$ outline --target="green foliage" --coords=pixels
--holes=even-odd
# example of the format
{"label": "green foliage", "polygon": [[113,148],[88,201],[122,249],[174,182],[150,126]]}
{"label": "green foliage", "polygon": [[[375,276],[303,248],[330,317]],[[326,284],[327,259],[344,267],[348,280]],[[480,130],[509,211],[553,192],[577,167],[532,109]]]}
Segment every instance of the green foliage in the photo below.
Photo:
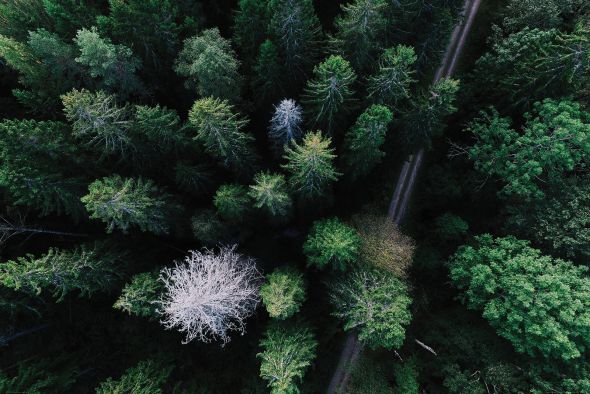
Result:
{"label": "green foliage", "polygon": [[345,270],[351,265],[357,261],[361,244],[361,239],[357,232],[351,227],[343,223],[338,218],[331,218],[314,222],[313,226],[304,244],[303,249],[308,261],[308,266],[315,266],[321,269],[329,265],[338,270]]}
{"label": "green foliage", "polygon": [[470,309],[482,311],[484,317],[497,331],[499,335],[509,340],[519,353],[525,353],[533,357],[540,356],[576,363],[589,344],[590,332],[589,316],[590,296],[590,281],[587,276],[588,268],[575,266],[570,262],[542,255],[540,251],[529,246],[529,242],[510,237],[494,239],[491,235],[483,235],[475,238],[475,246],[462,246],[450,259],[450,275],[453,282],[463,292],[462,299]]}
{"label": "green foliage", "polygon": [[8,261],[0,266],[0,283],[9,288],[35,295],[41,294],[42,290],[50,290],[59,303],[67,294],[75,290],[80,291],[80,296],[89,296],[96,292],[111,289],[113,285],[121,276],[123,254],[105,243],[96,243],[94,244],[84,244],[72,250],[61,250],[52,248],[44,255],[37,258],[31,255]]}
{"label": "green foliage", "polygon": [[238,48],[242,58],[245,58],[247,64],[252,64],[254,59],[266,37],[266,32],[269,21],[267,13],[268,1],[254,0],[238,0],[237,10],[234,15],[233,26],[233,40]]}
{"label": "green foliage", "polygon": [[389,48],[384,50],[379,59],[379,67],[375,73],[369,77],[367,90],[369,97],[376,102],[387,106],[392,109],[397,109],[400,102],[410,97],[410,87],[417,81],[413,78],[414,72],[414,65],[417,59],[416,55],[412,47],[399,45],[393,48]]}
{"label": "green foliage", "polygon": [[418,372],[416,369],[416,359],[412,358],[407,360],[400,364],[396,364],[395,367],[394,372],[396,384],[396,388],[395,392],[401,394],[420,394],[420,386],[418,382]]}
{"label": "green foliage", "polygon": [[19,363],[16,375],[10,376],[4,371],[0,371],[0,393],[13,393],[42,394],[50,392],[64,392],[71,388],[74,381],[74,372],[70,367],[60,373],[55,373],[50,370],[56,360],[42,360],[34,363],[26,362]]}
{"label": "green foliage", "polygon": [[320,42],[322,38],[322,31],[311,0],[269,0],[267,13],[270,17],[268,32],[270,38],[277,46],[286,71],[285,75],[291,83],[297,84],[306,78],[310,68],[316,61],[318,55]]}
{"label": "green foliage", "polygon": [[294,143],[292,147],[286,146],[284,156],[288,163],[282,166],[290,173],[289,182],[294,191],[307,198],[316,198],[322,196],[326,191],[330,183],[337,180],[337,177],[341,175],[335,170],[333,162],[336,156],[333,154],[334,149],[330,148],[331,138],[324,138],[319,130],[314,133],[310,132],[305,135],[301,144]]}
{"label": "green foliage", "polygon": [[271,318],[282,320],[286,319],[299,312],[300,307],[305,298],[305,285],[303,275],[290,267],[279,267],[266,276],[267,282],[260,288],[260,294],[264,305]]}
{"label": "green foliage", "polygon": [[310,366],[316,356],[317,341],[311,331],[306,327],[298,324],[286,326],[273,323],[266,331],[260,342],[261,352],[256,355],[261,359],[260,376],[267,381],[271,394],[294,394],[301,393],[298,385],[302,380],[305,374],[305,370]]}
{"label": "green foliage", "polygon": [[48,28],[51,24],[51,19],[44,10],[43,2],[38,0],[7,0],[0,3],[0,35],[5,35],[20,41],[24,41],[29,33],[29,31],[33,31],[39,28]]}
{"label": "green foliage", "polygon": [[276,46],[272,41],[267,39],[260,46],[253,68],[253,73],[252,86],[259,96],[257,99],[261,103],[276,101],[285,90],[283,86],[284,78],[283,68],[280,62],[279,52]]}
{"label": "green foliage", "polygon": [[332,132],[334,126],[340,119],[350,108],[353,101],[354,90],[352,85],[356,82],[356,75],[351,67],[349,62],[340,56],[336,56],[332,55],[314,68],[313,78],[308,81],[305,91],[305,100],[303,101],[310,113],[314,125],[325,126],[329,132]]}
{"label": "green foliage", "polygon": [[239,63],[229,41],[221,37],[218,29],[214,28],[203,31],[200,35],[188,38],[184,42],[183,48],[178,57],[175,70],[180,75],[187,78],[186,85],[189,89],[194,88],[201,97],[213,97],[236,102],[239,98],[239,92],[240,76],[238,72]]}
{"label": "green foliage", "polygon": [[389,366],[391,363],[390,359],[386,361],[381,358],[376,357],[372,352],[366,350],[362,352],[352,368],[350,381],[347,386],[346,394],[398,394],[390,385],[389,381],[391,373]]}
{"label": "green foliage", "polygon": [[168,108],[157,105],[152,107],[144,105],[135,105],[133,111],[133,118],[130,127],[131,131],[134,135],[135,139],[143,142],[139,148],[141,154],[146,155],[145,160],[151,161],[155,161],[155,156],[162,154],[175,153],[177,150],[190,142],[181,126],[181,121],[176,111]]}
{"label": "green foliage", "polygon": [[227,166],[240,173],[246,173],[251,171],[255,157],[252,145],[254,138],[243,130],[248,120],[233,112],[233,108],[227,101],[214,98],[204,98],[196,101],[189,112],[189,124],[196,129],[195,140],[203,144],[207,152],[223,162]]}
{"label": "green foliage", "polygon": [[254,202],[255,207],[263,210],[273,217],[284,217],[290,212],[292,205],[292,201],[287,189],[287,184],[282,174],[274,174],[267,172],[260,172],[254,176],[254,184],[249,186],[249,195]]}
{"label": "green foliage", "polygon": [[560,183],[566,174],[586,168],[587,156],[590,152],[590,113],[583,110],[578,103],[567,100],[558,101],[547,99],[542,102],[536,103],[533,112],[525,115],[526,121],[521,133],[512,129],[508,118],[501,118],[495,110],[488,113],[482,113],[480,118],[472,122],[469,129],[476,136],[476,142],[468,151],[470,157],[474,162],[475,168],[488,176],[497,176],[503,181],[502,194],[509,196],[513,195],[523,199],[540,199],[544,197],[544,184]]}
{"label": "green foliage", "polygon": [[437,234],[441,239],[445,241],[452,240],[461,240],[467,233],[469,229],[468,223],[460,217],[448,212],[436,218],[435,223],[435,230]]}
{"label": "green foliage", "polygon": [[75,58],[76,62],[86,66],[91,77],[98,79],[98,83],[99,87],[110,91],[114,91],[124,96],[143,92],[144,88],[142,83],[135,74],[137,70],[141,67],[141,62],[134,56],[132,50],[125,46],[113,44],[110,39],[101,37],[95,27],[89,30],[84,28],[78,31],[74,40],[80,52],[79,56]]}
{"label": "green foliage", "polygon": [[129,314],[154,320],[159,317],[157,303],[164,288],[163,283],[159,281],[159,271],[141,273],[133,276],[130,282],[124,285],[120,296],[114,304],[113,307]]}
{"label": "green foliage", "polygon": [[372,348],[382,347],[388,349],[397,349],[401,347],[405,338],[405,327],[411,322],[411,315],[409,308],[412,300],[408,294],[408,289],[406,284],[389,272],[377,269],[365,268],[352,271],[343,278],[331,286],[330,299],[335,309],[333,315],[343,320],[345,330],[357,330],[359,339]]}
{"label": "green foliage", "polygon": [[145,360],[140,362],[135,366],[127,369],[120,379],[116,380],[109,378],[100,384],[96,391],[97,394],[163,394],[162,387],[167,380],[172,371],[172,367],[163,367],[160,362],[152,360]]}
{"label": "green foliage", "polygon": [[345,138],[345,145],[346,153],[344,157],[346,164],[349,168],[348,174],[354,178],[358,178],[367,175],[381,160],[385,155],[384,151],[379,150],[385,141],[385,137],[389,126],[393,120],[393,114],[387,107],[380,105],[372,105],[363,112],[356,121],[354,125],[347,131]]}
{"label": "green foliage", "polygon": [[91,26],[95,20],[100,11],[100,2],[81,2],[78,0],[42,0],[43,6],[46,13],[52,20],[53,24],[53,28],[60,36],[68,39],[75,36],[76,31],[86,26]]}
{"label": "green foliage", "polygon": [[372,68],[375,62],[376,53],[382,48],[387,22],[385,11],[388,3],[384,0],[353,0],[352,2],[341,5],[342,14],[336,17],[334,22],[336,29],[335,35],[332,39],[332,46],[346,58],[350,60],[354,68],[359,72],[365,70]]}
{"label": "green foliage", "polygon": [[225,220],[236,223],[242,222],[250,209],[252,204],[251,200],[249,196],[247,187],[239,184],[227,184],[221,186],[216,192],[213,201],[219,215]]}
{"label": "green foliage", "polygon": [[220,242],[229,233],[229,226],[222,222],[215,211],[209,209],[205,209],[196,213],[192,218],[191,221],[193,233],[196,239],[208,245],[214,245]]}
{"label": "green foliage", "polygon": [[171,201],[171,196],[163,192],[153,181],[140,178],[123,178],[119,175],[112,175],[101,180],[97,180],[90,184],[88,194],[81,199],[90,213],[92,218],[100,220],[107,225],[106,230],[110,234],[114,229],[118,229],[125,233],[132,227],[137,227],[142,231],[147,231],[157,234],[168,234],[170,230],[171,216],[179,210],[179,206]]}
{"label": "green foliage", "polygon": [[201,194],[209,189],[213,181],[210,169],[207,165],[189,165],[182,163],[178,163],[175,167],[175,182],[181,189],[189,193],[197,195]]}

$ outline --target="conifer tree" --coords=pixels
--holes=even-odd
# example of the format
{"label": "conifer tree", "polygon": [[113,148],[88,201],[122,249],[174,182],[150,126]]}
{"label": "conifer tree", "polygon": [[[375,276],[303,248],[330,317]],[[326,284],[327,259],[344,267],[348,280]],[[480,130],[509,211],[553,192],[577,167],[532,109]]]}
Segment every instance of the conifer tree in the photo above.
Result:
{"label": "conifer tree", "polygon": [[214,28],[203,31],[200,35],[188,38],[184,41],[183,48],[178,57],[175,69],[178,74],[187,78],[185,85],[190,89],[195,89],[201,97],[213,97],[221,99],[226,99],[232,102],[238,102],[240,91],[240,76],[238,72],[239,64],[237,57],[229,41],[221,37],[218,29]]}
{"label": "conifer tree", "polygon": [[205,209],[197,212],[191,219],[191,225],[195,238],[207,246],[213,246],[225,240],[231,229],[227,223],[222,222],[217,213],[211,209]]}
{"label": "conifer tree", "polygon": [[340,174],[335,170],[333,162],[336,156],[333,154],[334,149],[330,147],[331,141],[330,137],[324,138],[318,130],[317,132],[307,132],[301,144],[294,143],[293,147],[286,147],[285,152],[285,157],[288,163],[282,166],[290,173],[289,182],[293,190],[302,196],[308,198],[315,198],[321,196],[328,188],[332,181],[336,181]]}
{"label": "conifer tree", "polygon": [[353,85],[356,80],[356,74],[352,69],[348,61],[339,56],[332,55],[314,68],[313,78],[308,81],[305,91],[305,98],[304,103],[308,112],[310,113],[310,121],[315,125],[325,126],[330,133],[335,125],[346,112],[350,109],[354,94]]}
{"label": "conifer tree", "polygon": [[285,91],[284,84],[284,70],[280,60],[279,52],[276,46],[271,40],[267,39],[260,46],[257,56],[253,65],[253,73],[252,86],[253,90],[257,92],[257,100],[260,105],[273,102],[281,97]]}
{"label": "conifer tree", "polygon": [[282,152],[285,145],[287,145],[293,141],[298,142],[302,136],[302,132],[301,128],[302,124],[302,108],[293,99],[283,99],[275,109],[268,131],[269,137],[272,141],[276,150]]}
{"label": "conifer tree", "polygon": [[380,161],[385,155],[384,151],[379,150],[385,141],[385,136],[389,126],[393,120],[393,115],[387,107],[380,105],[372,105],[363,112],[352,127],[347,131],[345,139],[345,148],[346,152],[344,156],[346,164],[350,169],[348,173],[354,178],[358,178],[367,175]]}
{"label": "conifer tree", "polygon": [[290,267],[279,267],[266,277],[267,282],[261,286],[260,294],[263,302],[270,317],[282,320],[286,319],[298,312],[305,297],[305,285],[303,275]]}
{"label": "conifer tree", "polygon": [[131,227],[137,227],[142,231],[147,231],[157,234],[169,234],[172,215],[178,212],[179,206],[171,201],[171,196],[163,192],[153,181],[140,178],[123,178],[117,174],[95,181],[89,186],[89,192],[81,199],[90,213],[92,218],[100,220],[107,225],[106,231],[110,233],[116,228],[126,233]]}
{"label": "conifer tree", "polygon": [[252,203],[248,193],[247,187],[239,184],[227,184],[221,186],[217,191],[214,197],[214,204],[220,216],[224,219],[231,222],[236,223],[242,222],[250,209]]}
{"label": "conifer tree", "polygon": [[379,66],[375,73],[369,77],[367,90],[370,98],[375,102],[385,105],[394,110],[398,108],[398,104],[404,100],[410,97],[409,87],[416,82],[413,78],[414,71],[414,65],[417,59],[413,48],[408,46],[400,45],[393,48],[389,48],[384,50],[379,59]]}
{"label": "conifer tree", "polygon": [[356,231],[351,227],[343,223],[338,218],[331,218],[314,222],[313,226],[303,247],[304,253],[307,257],[308,266],[315,266],[321,269],[329,265],[338,270],[345,270],[352,264],[357,262],[361,245],[361,239]]}
{"label": "conifer tree", "polygon": [[287,189],[287,184],[282,174],[274,174],[266,172],[260,172],[254,176],[254,184],[249,187],[249,195],[254,202],[254,206],[265,211],[273,217],[284,217],[290,212],[292,205],[292,201]]}
{"label": "conifer tree", "polygon": [[120,279],[123,266],[123,254],[107,244],[98,242],[93,244],[84,244],[71,250],[60,250],[52,247],[45,255],[38,257],[31,255],[8,261],[0,266],[0,284],[12,289],[26,292],[33,295],[39,294],[43,291],[50,291],[59,303],[66,295],[75,290],[79,291],[82,296],[89,296],[96,292],[110,290],[115,282]]}
{"label": "conifer tree", "polygon": [[267,11],[268,5],[268,0],[239,0],[233,21],[233,39],[237,47],[242,58],[246,59],[246,64],[251,65],[253,64],[261,46],[266,37],[269,20]]}
{"label": "conifer tree", "polygon": [[268,31],[270,37],[279,49],[280,59],[284,59],[284,66],[287,72],[286,74],[292,83],[297,84],[305,79],[310,68],[316,61],[322,37],[321,27],[311,0],[269,0],[268,13],[270,20]]}
{"label": "conifer tree", "polygon": [[46,13],[42,2],[37,0],[10,0],[0,3],[0,35],[11,37],[18,41],[25,41],[30,31],[33,31],[40,28],[49,28],[52,23],[51,18]]}
{"label": "conifer tree", "polygon": [[251,144],[254,138],[243,130],[248,120],[233,112],[233,108],[227,101],[214,98],[205,98],[195,102],[189,113],[189,123],[196,131],[195,139],[203,144],[207,153],[222,161],[224,165],[231,168],[239,173],[246,173],[251,170],[255,156]]}
{"label": "conifer tree", "polygon": [[132,50],[125,46],[113,44],[110,39],[101,37],[95,27],[89,30],[85,28],[78,31],[74,40],[80,52],[79,56],[75,58],[76,62],[88,67],[90,76],[98,79],[98,86],[107,90],[116,92],[125,97],[134,94],[143,93],[144,89],[143,84],[136,75],[136,71],[142,66],[140,60],[134,56]]}
{"label": "conifer tree", "polygon": [[341,4],[342,14],[336,17],[335,22],[336,31],[331,43],[335,50],[349,60],[355,69],[359,72],[364,71],[373,67],[377,53],[382,46],[385,36],[385,32],[387,21],[385,13],[387,6],[386,0],[353,0],[351,3]]}
{"label": "conifer tree", "polygon": [[300,324],[286,326],[273,323],[266,331],[260,343],[262,351],[256,355],[261,359],[260,376],[267,381],[271,394],[292,393],[299,393],[299,385],[305,375],[306,370],[316,357],[317,342],[310,329]]}
{"label": "conifer tree", "polygon": [[161,362],[149,359],[140,362],[135,366],[126,370],[124,374],[117,380],[110,378],[101,383],[96,389],[96,394],[132,393],[159,394],[163,393],[162,387],[167,380],[172,371],[172,367],[164,367]]}
{"label": "conifer tree", "polygon": [[160,299],[164,289],[163,283],[159,279],[159,272],[155,271],[153,272],[141,273],[133,276],[130,282],[126,284],[123,288],[120,296],[115,303],[113,307],[129,314],[154,320],[159,317],[158,308],[158,300]]}
{"label": "conifer tree", "polygon": [[211,170],[208,165],[205,164],[191,165],[183,163],[177,163],[174,170],[175,172],[175,182],[182,190],[195,195],[199,195],[209,190],[213,182],[212,177]]}
{"label": "conifer tree", "polygon": [[163,153],[167,153],[188,143],[184,130],[182,130],[181,121],[176,111],[159,105],[154,106],[136,105],[133,109],[133,115],[131,127],[133,133],[138,137],[146,140],[153,150]]}

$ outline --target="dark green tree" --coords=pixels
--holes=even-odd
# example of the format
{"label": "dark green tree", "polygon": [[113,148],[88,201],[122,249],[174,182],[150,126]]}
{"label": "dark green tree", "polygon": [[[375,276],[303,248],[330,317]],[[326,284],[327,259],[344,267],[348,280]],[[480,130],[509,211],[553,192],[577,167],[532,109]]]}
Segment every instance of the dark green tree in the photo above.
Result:
{"label": "dark green tree", "polygon": [[267,12],[268,6],[268,0],[239,0],[237,10],[234,15],[233,24],[233,39],[241,56],[245,61],[247,65],[252,65],[255,59],[261,45],[266,39],[269,17]]}
{"label": "dark green tree", "polygon": [[146,231],[158,234],[168,234],[172,223],[174,214],[178,213],[180,207],[171,200],[171,196],[164,192],[150,180],[139,178],[123,178],[117,174],[98,180],[90,184],[88,194],[81,198],[92,218],[100,220],[107,225],[106,232],[111,233],[114,229],[118,229],[125,233],[132,227],[137,227],[142,231]]}
{"label": "dark green tree", "polygon": [[357,262],[361,245],[361,239],[357,232],[351,227],[343,223],[337,218],[315,221],[303,247],[303,250],[307,258],[308,266],[315,266],[321,269],[329,265],[338,270],[346,270],[351,265]]}
{"label": "dark green tree", "polygon": [[279,99],[283,94],[285,90],[283,85],[284,81],[284,75],[283,68],[280,62],[279,52],[276,46],[271,40],[267,39],[260,45],[258,54],[253,65],[253,73],[252,86],[253,90],[257,92],[257,100],[261,105],[267,102],[273,102]]}
{"label": "dark green tree", "polygon": [[292,268],[288,267],[279,267],[266,276],[266,283],[261,286],[260,293],[263,303],[270,317],[282,320],[287,319],[298,312],[305,298],[305,284],[303,275]]}
{"label": "dark green tree", "polygon": [[217,28],[205,30],[199,35],[184,40],[183,48],[177,59],[175,69],[177,73],[187,79],[185,84],[187,88],[196,90],[201,97],[213,97],[221,99],[226,99],[232,102],[237,102],[240,94],[240,82],[241,78],[238,72],[239,64],[237,57],[231,46],[230,41],[222,38]]}
{"label": "dark green tree", "polygon": [[4,286],[16,290],[38,295],[43,291],[50,291],[59,303],[66,295],[75,290],[79,291],[81,296],[89,296],[96,292],[110,290],[116,282],[120,281],[124,265],[122,253],[108,244],[98,242],[93,244],[84,244],[72,250],[61,250],[52,248],[44,255],[37,257],[31,255],[8,261],[0,266],[0,283]]}
{"label": "dark green tree", "polygon": [[123,288],[120,296],[114,304],[113,307],[129,314],[154,320],[159,317],[158,311],[158,302],[164,290],[164,285],[159,279],[159,271],[141,273],[133,276],[130,281]]}
{"label": "dark green tree", "polygon": [[126,370],[124,374],[117,380],[110,378],[101,383],[96,389],[96,394],[128,393],[133,394],[163,394],[162,388],[164,384],[168,379],[173,367],[166,367],[162,365],[162,362],[149,359],[139,362],[137,365]]}
{"label": "dark green tree", "polygon": [[332,132],[335,125],[350,108],[353,101],[353,97],[354,93],[353,86],[356,80],[356,75],[350,65],[350,63],[341,57],[332,55],[314,68],[313,78],[308,81],[305,91],[305,98],[303,102],[307,110],[310,114],[310,120],[314,125],[325,126],[329,132]]}
{"label": "dark green tree", "polygon": [[588,268],[574,265],[570,262],[550,257],[531,247],[529,242],[510,237],[495,238],[487,234],[475,238],[474,246],[463,246],[449,259],[451,280],[462,292],[461,300],[471,309],[482,311],[483,316],[500,335],[510,341],[518,352],[534,357],[540,356],[567,362],[578,362],[590,344],[590,281],[587,276]]}
{"label": "dark green tree", "polygon": [[260,376],[268,382],[271,394],[295,394],[300,392],[298,385],[302,382],[306,371],[312,363],[316,356],[317,341],[310,329],[299,324],[286,326],[273,323],[266,331],[260,342],[261,352],[256,355],[261,361]]}
{"label": "dark green tree", "polygon": [[50,28],[52,23],[51,17],[45,11],[42,1],[36,0],[7,0],[0,3],[0,35],[8,36],[20,41],[25,41],[30,31],[33,31],[39,28]]}
{"label": "dark green tree", "polygon": [[289,182],[293,190],[306,198],[316,198],[322,196],[326,191],[331,183],[337,180],[339,174],[334,167],[333,163],[336,156],[333,153],[334,149],[330,148],[331,138],[323,138],[320,131],[314,133],[310,132],[306,134],[301,144],[294,143],[292,147],[286,147],[285,152],[285,157],[288,163],[282,166],[290,173]]}
{"label": "dark green tree", "polygon": [[385,141],[385,137],[389,126],[393,120],[393,114],[387,107],[380,105],[372,105],[363,112],[356,121],[354,125],[347,131],[345,138],[345,152],[344,159],[349,170],[347,174],[354,178],[362,177],[368,174],[381,160],[386,154],[380,150]]}
{"label": "dark green tree", "polygon": [[230,222],[237,223],[242,222],[245,218],[246,214],[250,211],[252,204],[247,187],[239,184],[227,184],[221,186],[217,191],[214,197],[214,205],[222,218]]}
{"label": "dark green tree", "polygon": [[210,209],[206,209],[197,212],[191,219],[191,222],[193,233],[196,239],[205,244],[211,246],[218,244],[226,239],[231,230],[230,226],[222,221],[214,210]]}

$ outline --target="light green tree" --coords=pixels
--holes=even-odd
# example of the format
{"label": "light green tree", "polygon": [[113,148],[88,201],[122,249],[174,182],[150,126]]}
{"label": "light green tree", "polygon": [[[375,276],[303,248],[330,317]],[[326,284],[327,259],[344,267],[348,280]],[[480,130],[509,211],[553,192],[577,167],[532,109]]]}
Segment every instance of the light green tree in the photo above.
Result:
{"label": "light green tree", "polygon": [[282,174],[274,174],[266,172],[260,172],[254,176],[254,184],[249,186],[249,195],[254,202],[254,206],[265,211],[273,217],[281,217],[285,216],[290,212],[292,205],[292,201],[288,191],[287,184]]}
{"label": "light green tree", "polygon": [[296,394],[300,392],[299,385],[303,378],[307,369],[312,363],[316,356],[317,341],[310,329],[299,324],[286,326],[277,324],[271,324],[260,341],[261,352],[256,355],[261,361],[260,376],[268,382],[271,394]]}
{"label": "light green tree", "polygon": [[361,243],[361,239],[355,229],[343,223],[337,218],[318,220],[314,223],[305,243],[304,242],[303,250],[307,258],[308,266],[315,266],[321,269],[329,265],[338,270],[345,270],[358,260]]}
{"label": "light green tree", "polygon": [[333,154],[334,149],[330,147],[331,139],[322,137],[320,130],[314,133],[310,132],[305,135],[301,144],[294,143],[292,147],[286,147],[284,156],[288,163],[282,166],[290,173],[289,183],[294,190],[305,198],[315,198],[321,196],[326,190],[332,182],[337,180],[340,175],[336,170],[333,163],[336,156]]}
{"label": "light green tree", "polygon": [[158,234],[169,234],[173,214],[178,212],[179,206],[171,200],[171,196],[164,192],[150,180],[139,178],[123,178],[119,175],[112,175],[90,183],[88,194],[81,198],[92,218],[100,220],[107,225],[106,232],[111,233],[114,229],[118,229],[125,233],[132,227],[137,227],[142,231],[146,231]]}
{"label": "light green tree", "polygon": [[248,193],[248,189],[246,186],[238,184],[227,184],[219,187],[215,194],[213,202],[220,216],[224,219],[231,222],[238,223],[243,221],[246,215],[251,210],[252,202]]}
{"label": "light green tree", "polygon": [[101,383],[96,389],[96,394],[121,394],[125,393],[134,394],[163,394],[162,388],[172,371],[172,367],[164,367],[161,362],[149,359],[139,362],[137,365],[126,370],[124,374],[117,380],[110,378]]}
{"label": "light green tree", "polygon": [[279,267],[266,276],[266,283],[261,286],[260,293],[263,303],[270,317],[282,320],[289,318],[298,312],[305,298],[305,285],[303,275],[292,268],[288,267]]}
{"label": "light green tree", "polygon": [[221,37],[218,28],[205,30],[199,35],[184,40],[183,48],[178,57],[175,69],[178,74],[187,78],[186,85],[189,89],[195,89],[201,97],[212,97],[229,100],[233,102],[238,101],[240,92],[240,76],[238,72],[239,64],[237,57],[229,41]]}
{"label": "light green tree", "polygon": [[141,273],[133,276],[130,281],[123,288],[120,296],[114,304],[113,307],[129,314],[154,320],[159,317],[158,311],[158,300],[160,299],[164,289],[164,285],[159,279],[159,271]]}

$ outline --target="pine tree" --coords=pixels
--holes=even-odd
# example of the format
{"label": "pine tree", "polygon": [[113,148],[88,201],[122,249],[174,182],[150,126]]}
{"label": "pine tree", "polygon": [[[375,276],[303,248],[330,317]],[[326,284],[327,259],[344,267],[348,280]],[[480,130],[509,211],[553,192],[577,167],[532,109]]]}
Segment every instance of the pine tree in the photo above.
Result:
{"label": "pine tree", "polygon": [[264,305],[271,318],[282,320],[286,319],[298,312],[305,298],[305,285],[303,275],[290,267],[279,267],[266,277],[267,281],[260,289],[260,294]]}
{"label": "pine tree", "polygon": [[276,46],[272,41],[267,39],[261,44],[256,58],[253,67],[252,89],[258,93],[256,99],[260,107],[267,103],[271,103],[277,100],[283,95],[285,90],[284,85],[284,76],[283,67],[280,61],[280,57],[279,52]]}
{"label": "pine tree", "polygon": [[224,165],[231,168],[239,173],[245,173],[250,172],[255,158],[252,146],[253,136],[243,131],[248,120],[233,112],[233,108],[227,101],[214,98],[205,98],[195,102],[189,113],[189,124],[197,130],[194,139],[202,143],[208,153],[222,161]]}
{"label": "pine tree", "polygon": [[299,324],[286,326],[276,324],[272,324],[266,331],[260,343],[263,352],[256,354],[261,360],[260,376],[267,381],[271,394],[295,394],[300,392],[298,385],[303,379],[306,370],[316,357],[317,342],[310,329]]}
{"label": "pine tree", "polygon": [[121,45],[115,45],[107,38],[101,37],[95,27],[89,30],[84,28],[78,31],[74,40],[80,52],[79,56],[75,58],[76,62],[88,67],[90,76],[98,79],[99,87],[107,90],[116,92],[123,96],[127,96],[134,94],[143,93],[144,87],[142,83],[136,75],[136,71],[141,68],[141,62],[128,47]]}
{"label": "pine tree", "polygon": [[61,97],[64,107],[65,116],[72,125],[73,131],[73,136],[94,147],[101,153],[101,157],[117,154],[125,158],[133,148],[129,129],[131,125],[128,108],[117,105],[115,96],[101,91],[93,93],[85,89],[79,90],[75,89]]}
{"label": "pine tree", "polygon": [[188,38],[184,41],[183,48],[178,57],[175,69],[178,74],[188,79],[185,84],[188,89],[195,89],[201,97],[212,97],[237,102],[239,98],[241,77],[238,72],[239,64],[237,57],[229,41],[221,37],[218,29],[214,28],[203,31],[200,35]]}
{"label": "pine tree", "polygon": [[393,120],[393,115],[387,107],[380,105],[372,105],[363,112],[352,127],[347,131],[344,144],[346,152],[344,156],[346,164],[350,169],[349,174],[354,178],[362,177],[368,174],[381,160],[386,154],[380,150],[385,141],[385,137],[389,126]]}
{"label": "pine tree", "polygon": [[302,132],[301,128],[302,124],[302,108],[293,99],[285,99],[280,102],[278,106],[274,106],[275,110],[271,120],[268,132],[269,136],[273,143],[275,150],[282,152],[285,145],[289,145],[292,141],[299,142],[302,136]]}
{"label": "pine tree", "polygon": [[110,233],[117,228],[126,234],[131,227],[137,227],[142,231],[147,231],[157,234],[168,234],[170,230],[170,225],[173,220],[172,216],[179,212],[179,206],[171,200],[171,196],[165,193],[150,180],[145,180],[141,178],[123,178],[117,174],[98,180],[90,184],[88,194],[81,199],[90,213],[91,218],[103,221],[107,226],[106,231]]}
{"label": "pine tree", "polygon": [[338,218],[331,218],[314,222],[311,230],[303,247],[303,251],[307,258],[307,262],[308,266],[315,266],[321,269],[329,265],[338,270],[345,270],[351,265],[358,261],[361,244],[361,239],[355,229],[343,223]]}
{"label": "pine tree", "polygon": [[267,12],[268,4],[268,0],[239,0],[237,10],[234,15],[233,26],[233,40],[238,48],[242,59],[243,57],[247,65],[252,65],[259,50],[266,37],[266,32],[269,21]]}
{"label": "pine tree", "polygon": [[393,110],[397,109],[400,102],[410,97],[410,86],[417,82],[413,79],[414,69],[414,65],[417,59],[413,48],[408,46],[399,45],[394,48],[389,48],[384,50],[379,59],[379,68],[373,75],[369,77],[367,90],[370,98],[375,102],[383,104]]}
{"label": "pine tree", "polygon": [[335,50],[346,58],[350,60],[354,68],[359,72],[369,69],[374,65],[377,52],[382,49],[387,21],[385,13],[387,6],[386,0],[354,0],[350,3],[341,5],[342,14],[336,17],[335,22],[336,31],[331,43]]}
{"label": "pine tree", "polygon": [[123,254],[107,244],[98,242],[93,244],[84,244],[72,250],[61,250],[52,248],[44,255],[37,258],[32,255],[8,261],[0,266],[0,284],[12,289],[26,292],[33,295],[39,295],[43,290],[50,291],[59,303],[66,295],[75,290],[79,291],[81,296],[89,296],[96,292],[110,290],[116,282],[120,279],[123,266]]}
{"label": "pine tree", "polygon": [[305,98],[304,103],[310,114],[310,119],[314,125],[324,126],[331,133],[335,125],[350,108],[353,100],[354,91],[352,87],[356,80],[356,75],[352,69],[348,61],[339,56],[332,55],[314,68],[313,77],[307,84],[305,91]]}
{"label": "pine tree", "polygon": [[172,367],[164,367],[162,362],[149,359],[140,362],[135,366],[126,370],[119,380],[115,380],[109,378],[100,384],[96,389],[96,394],[132,393],[135,394],[163,394],[162,388],[172,371]]}
{"label": "pine tree", "polygon": [[334,149],[330,147],[331,139],[322,137],[320,130],[315,133],[309,132],[305,136],[301,145],[296,143],[291,147],[286,147],[285,152],[285,157],[288,163],[282,166],[290,173],[289,182],[292,188],[303,197],[310,198],[315,198],[323,195],[329,186],[331,182],[336,181],[340,174],[335,170],[333,162],[336,156],[333,154]]}
{"label": "pine tree", "polygon": [[159,318],[158,307],[158,302],[164,290],[164,285],[159,279],[159,272],[155,271],[151,272],[141,273],[133,276],[130,282],[123,287],[121,294],[113,306],[115,309],[119,309],[132,315],[143,317],[153,320]]}
{"label": "pine tree", "polygon": [[292,205],[292,201],[287,189],[287,184],[282,174],[273,174],[266,172],[260,172],[254,176],[254,184],[249,187],[249,195],[254,202],[254,206],[265,211],[273,217],[284,217],[290,212]]}
{"label": "pine tree", "polygon": [[40,28],[50,28],[52,23],[51,19],[44,10],[43,3],[37,0],[8,0],[0,3],[0,35],[11,37],[21,42],[25,40],[30,32]]}
{"label": "pine tree", "polygon": [[239,184],[227,184],[221,186],[217,191],[214,197],[214,205],[222,218],[230,222],[237,223],[241,223],[251,208],[252,203],[248,193],[247,187]]}

